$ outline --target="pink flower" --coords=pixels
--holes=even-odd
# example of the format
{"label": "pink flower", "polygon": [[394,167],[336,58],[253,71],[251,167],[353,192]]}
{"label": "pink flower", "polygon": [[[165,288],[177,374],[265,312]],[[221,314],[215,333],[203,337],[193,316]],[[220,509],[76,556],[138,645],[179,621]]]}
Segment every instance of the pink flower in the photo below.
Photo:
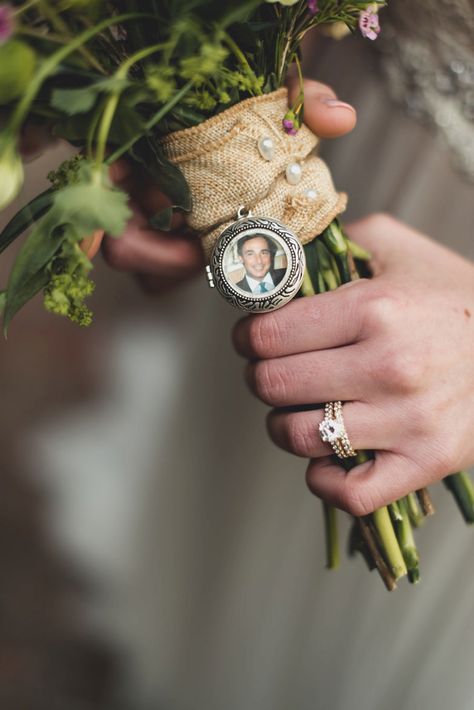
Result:
{"label": "pink flower", "polygon": [[368,39],[375,40],[380,32],[380,27],[378,15],[378,8],[377,4],[371,4],[366,9],[361,11],[359,15],[359,27],[362,35]]}
{"label": "pink flower", "polygon": [[292,135],[296,135],[297,133],[297,129],[293,120],[289,119],[283,119],[282,123],[283,127],[287,134]]}
{"label": "pink flower", "polygon": [[11,6],[7,4],[0,4],[0,45],[6,42],[10,38],[14,31],[14,21],[13,12]]}
{"label": "pink flower", "polygon": [[307,0],[307,2],[308,10],[311,15],[315,15],[319,10],[318,5],[318,0]]}
{"label": "pink flower", "polygon": [[282,120],[282,125],[285,131],[289,135],[296,135],[301,125],[299,117],[299,112],[289,108]]}

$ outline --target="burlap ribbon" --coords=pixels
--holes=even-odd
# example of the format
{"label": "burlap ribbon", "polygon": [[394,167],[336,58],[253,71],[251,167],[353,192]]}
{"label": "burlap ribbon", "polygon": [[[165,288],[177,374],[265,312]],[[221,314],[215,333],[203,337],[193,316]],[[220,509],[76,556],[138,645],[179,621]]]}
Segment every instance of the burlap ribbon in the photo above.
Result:
{"label": "burlap ribbon", "polygon": [[[197,126],[171,134],[162,140],[162,147],[167,158],[181,169],[190,187],[194,207],[188,218],[188,225],[200,234],[207,257],[222,230],[236,219],[237,210],[241,206],[252,210],[254,216],[271,217],[281,221],[298,236],[303,244],[309,242],[346,208],[347,196],[336,192],[327,165],[313,153],[319,139],[304,125],[295,136],[288,135],[283,128],[282,119],[287,110],[287,89],[281,89],[273,93],[245,100]],[[295,160],[302,165],[301,181],[296,185],[291,185],[286,178],[286,167]],[[258,148],[258,141],[266,136],[271,137],[274,144],[274,156],[270,161],[262,157]]]}

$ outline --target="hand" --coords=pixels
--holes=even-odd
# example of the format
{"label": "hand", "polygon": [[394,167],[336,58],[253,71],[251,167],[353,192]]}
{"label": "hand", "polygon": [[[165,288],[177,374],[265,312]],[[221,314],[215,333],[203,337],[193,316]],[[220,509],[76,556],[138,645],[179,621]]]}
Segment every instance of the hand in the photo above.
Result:
{"label": "hand", "polygon": [[[189,279],[202,269],[204,258],[198,239],[185,231],[183,215],[174,215],[173,232],[163,232],[150,229],[147,219],[169,203],[160,191],[141,170],[137,170],[124,159],[112,166],[111,175],[113,181],[128,192],[132,198],[130,206],[133,212],[133,216],[120,240],[105,237],[102,248],[106,260],[113,268],[135,274],[144,288],[151,293],[161,293]],[[305,122],[320,137],[336,137],[351,131],[356,121],[355,111],[352,107],[337,100],[333,91],[328,87],[314,81],[305,81]],[[289,82],[289,96],[291,104],[300,90],[296,78],[292,77]]]}
{"label": "hand", "polygon": [[123,235],[118,239],[106,235],[102,243],[102,252],[109,265],[118,270],[133,273],[145,291],[155,294],[163,293],[196,275],[202,269],[204,258],[200,243],[197,237],[186,230],[183,215],[177,213],[173,215],[172,228],[170,232],[154,230],[149,224],[149,218],[168,205],[169,201],[153,183],[145,171],[135,167],[126,160],[120,160],[111,166],[110,175],[113,182],[127,192],[131,198],[129,206],[133,214]]}
{"label": "hand", "polygon": [[[347,227],[349,237],[372,253],[373,279],[353,282],[331,292],[294,301],[279,311],[245,318],[236,325],[234,343],[240,354],[252,359],[246,374],[254,394],[275,408],[268,417],[268,429],[273,442],[296,455],[312,458],[307,471],[307,483],[312,492],[333,505],[360,516],[474,463],[474,265],[392,218],[382,215],[373,215]],[[342,399],[345,425],[354,449],[375,450],[375,460],[357,466],[348,473],[332,459],[330,446],[320,440],[318,427],[323,418],[322,409],[301,410],[301,405],[318,404]],[[289,407],[299,406],[301,411],[284,411]]]}

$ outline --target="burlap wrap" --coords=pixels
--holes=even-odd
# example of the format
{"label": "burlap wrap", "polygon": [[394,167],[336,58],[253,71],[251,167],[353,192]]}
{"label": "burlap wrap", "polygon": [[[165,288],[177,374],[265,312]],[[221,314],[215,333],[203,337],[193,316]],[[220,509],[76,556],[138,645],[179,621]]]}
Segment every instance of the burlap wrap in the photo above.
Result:
{"label": "burlap wrap", "polygon": [[[295,136],[287,135],[282,126],[282,119],[287,109],[287,89],[281,89],[273,93],[246,100],[197,126],[171,134],[162,140],[162,147],[167,158],[181,169],[190,187],[194,207],[188,218],[188,224],[201,235],[205,252],[208,257],[220,232],[236,219],[237,210],[242,205],[251,210],[255,216],[271,217],[281,221],[298,236],[303,244],[309,242],[346,208],[346,195],[335,191],[328,168],[313,152],[319,139],[304,125]],[[286,166],[296,159],[302,166],[302,178],[297,185],[290,185],[285,176]],[[257,146],[259,139],[267,135],[273,139],[275,147],[273,160],[267,160],[262,157]],[[316,199],[310,199],[305,193],[309,190],[316,190]]]}

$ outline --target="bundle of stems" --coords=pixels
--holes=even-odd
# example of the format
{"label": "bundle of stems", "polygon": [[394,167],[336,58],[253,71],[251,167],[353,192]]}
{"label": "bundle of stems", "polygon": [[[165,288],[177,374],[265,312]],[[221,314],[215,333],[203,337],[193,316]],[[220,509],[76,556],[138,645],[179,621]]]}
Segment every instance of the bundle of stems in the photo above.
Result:
{"label": "bundle of stems", "polygon": [[[361,552],[370,569],[376,569],[389,591],[395,590],[399,578],[407,576],[409,583],[417,584],[420,580],[419,556],[414,537],[414,529],[422,525],[426,518],[434,514],[434,507],[428,490],[423,488],[373,512],[367,516],[355,517],[350,536],[349,547],[350,553]],[[370,254],[348,238],[339,220],[335,219],[320,235],[305,246],[306,266],[305,276],[300,292],[300,296],[311,296],[335,289],[341,285],[365,277],[370,277]],[[467,472],[458,472],[445,478],[445,486],[451,491],[466,523],[474,523],[474,486]],[[338,567],[340,559],[337,518],[337,510],[323,501],[323,507],[326,542],[326,566],[331,569]],[[374,452],[359,451],[356,456],[345,460],[336,459],[348,471],[374,457]]]}

